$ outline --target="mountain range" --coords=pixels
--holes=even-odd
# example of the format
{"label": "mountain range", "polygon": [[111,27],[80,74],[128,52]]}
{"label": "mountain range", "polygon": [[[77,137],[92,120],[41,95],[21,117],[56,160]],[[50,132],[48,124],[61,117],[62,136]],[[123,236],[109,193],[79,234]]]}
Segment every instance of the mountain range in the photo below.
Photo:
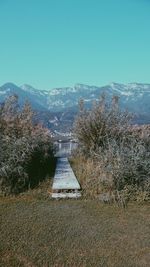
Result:
{"label": "mountain range", "polygon": [[78,103],[80,99],[84,99],[85,105],[90,108],[94,100],[98,100],[101,95],[104,91],[110,100],[113,95],[119,96],[120,100],[120,107],[123,109],[127,109],[131,112],[135,114],[134,122],[138,124],[150,124],[150,84],[132,83],[128,84],[112,83],[108,85],[100,87],[81,84],[77,84],[73,87],[57,88],[46,90],[40,90],[36,89],[29,85],[18,86],[12,83],[6,83],[0,87],[0,102],[2,102],[10,95],[17,94],[19,98],[19,104],[22,105],[26,99],[31,103],[32,107],[37,111],[38,117],[47,126],[56,130],[67,130],[71,127],[74,117],[77,112],[78,108]]}

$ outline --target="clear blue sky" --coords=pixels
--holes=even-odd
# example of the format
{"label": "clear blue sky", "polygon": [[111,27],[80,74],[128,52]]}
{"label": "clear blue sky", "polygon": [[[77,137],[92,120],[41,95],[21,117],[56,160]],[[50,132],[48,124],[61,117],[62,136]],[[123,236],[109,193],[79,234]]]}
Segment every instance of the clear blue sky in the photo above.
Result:
{"label": "clear blue sky", "polygon": [[8,81],[21,85],[25,83],[30,84],[37,88],[46,89],[62,86],[71,86],[76,83],[83,83],[91,85],[102,85],[107,84],[113,81],[126,83],[131,82],[143,82],[150,83],[150,0],[0,0],[0,85]]}

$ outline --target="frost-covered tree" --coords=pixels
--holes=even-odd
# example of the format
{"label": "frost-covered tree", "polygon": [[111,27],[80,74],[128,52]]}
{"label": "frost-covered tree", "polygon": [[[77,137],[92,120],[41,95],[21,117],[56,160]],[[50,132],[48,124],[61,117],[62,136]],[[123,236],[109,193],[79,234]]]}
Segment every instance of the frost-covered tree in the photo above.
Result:
{"label": "frost-covered tree", "polygon": [[33,124],[33,116],[34,114],[29,103],[27,101],[21,110],[18,105],[18,100],[17,96],[10,96],[0,107],[0,191],[6,193],[17,193],[37,184],[45,175],[43,171],[46,167],[47,161],[51,164],[50,158],[54,157],[53,156],[53,150],[52,143],[49,131],[41,126]]}
{"label": "frost-covered tree", "polygon": [[[107,101],[105,95],[102,95],[101,99],[97,102],[94,103],[92,109],[89,110],[84,108],[83,101],[80,104],[80,111],[74,125],[74,131],[78,141],[78,156],[80,152],[81,158],[82,158],[80,164],[84,164],[82,171],[82,175],[85,171],[86,174],[82,180],[84,185],[90,190],[90,188],[94,187],[95,192],[101,190],[120,191],[120,192],[126,188],[136,188],[142,191],[146,192],[146,197],[150,192],[150,146],[149,137],[150,129],[145,132],[144,128],[141,134],[130,124],[131,115],[127,112],[124,112],[119,109],[118,101],[119,101],[118,97],[113,96],[111,103]],[[89,168],[89,166],[94,166]]]}

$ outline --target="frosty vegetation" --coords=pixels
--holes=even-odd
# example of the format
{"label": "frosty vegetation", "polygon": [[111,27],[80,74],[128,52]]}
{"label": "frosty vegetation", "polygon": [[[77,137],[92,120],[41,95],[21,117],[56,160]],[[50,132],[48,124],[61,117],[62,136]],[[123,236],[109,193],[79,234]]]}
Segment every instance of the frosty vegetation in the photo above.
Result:
{"label": "frosty vegetation", "polygon": [[53,157],[53,151],[51,139],[48,130],[39,125],[33,125],[33,112],[29,104],[30,103],[25,103],[21,110],[18,105],[18,100],[17,96],[10,96],[0,107],[0,192],[3,194],[18,193],[35,186],[43,179],[48,171],[50,166],[50,161],[52,165]]}
{"label": "frosty vegetation", "polygon": [[144,201],[150,199],[150,128],[145,126],[140,128],[130,125],[131,115],[127,112],[120,111],[118,103],[118,97],[113,96],[112,101],[109,105],[105,95],[102,95],[100,101],[93,104],[93,108],[90,110],[84,109],[84,102],[80,100],[80,112],[75,122],[74,131],[79,143],[78,149],[74,158],[75,168],[76,174],[79,178],[85,195],[101,198],[104,201],[113,201],[125,206],[129,199]]}

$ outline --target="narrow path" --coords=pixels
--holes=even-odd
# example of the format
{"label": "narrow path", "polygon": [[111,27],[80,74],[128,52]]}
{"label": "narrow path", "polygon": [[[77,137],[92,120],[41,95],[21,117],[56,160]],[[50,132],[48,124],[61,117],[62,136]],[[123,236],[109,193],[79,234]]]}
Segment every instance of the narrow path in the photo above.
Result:
{"label": "narrow path", "polygon": [[77,198],[81,196],[81,193],[79,192],[80,188],[80,186],[75,176],[68,160],[66,157],[62,157],[57,159],[57,163],[56,168],[54,179],[52,187],[52,198]]}

